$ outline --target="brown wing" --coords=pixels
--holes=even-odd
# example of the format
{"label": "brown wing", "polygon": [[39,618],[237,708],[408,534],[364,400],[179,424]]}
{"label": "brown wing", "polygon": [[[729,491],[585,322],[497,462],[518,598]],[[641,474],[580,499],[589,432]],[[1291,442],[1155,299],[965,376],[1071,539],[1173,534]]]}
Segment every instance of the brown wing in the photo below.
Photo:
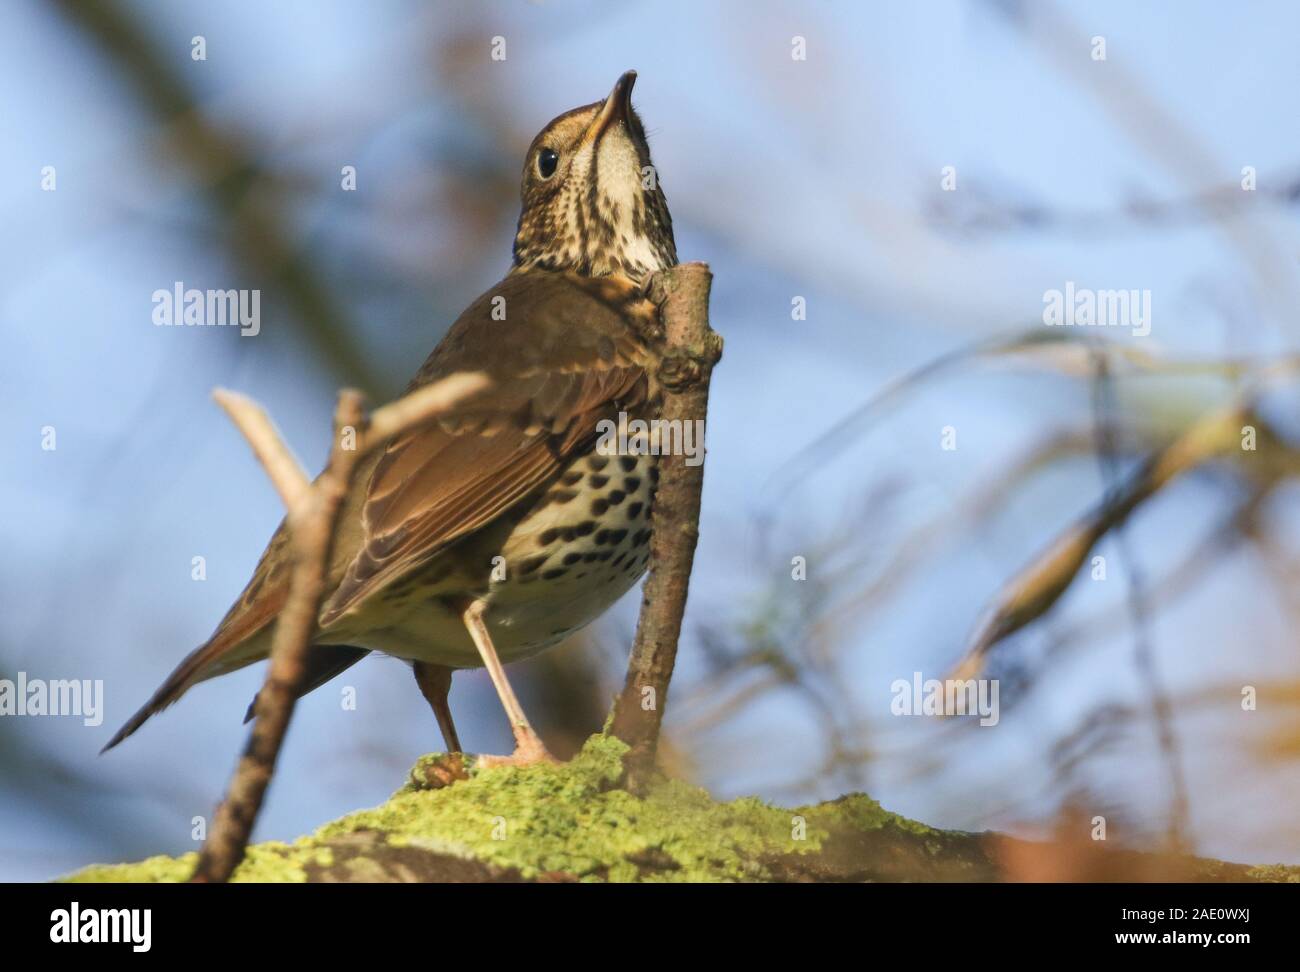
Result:
{"label": "brown wing", "polygon": [[[596,279],[529,271],[509,277],[478,300],[457,321],[411,383],[412,389],[461,370],[484,370],[495,380],[480,402],[469,402],[456,418],[400,437],[358,470],[357,483],[340,513],[340,522],[361,521],[362,531],[341,529],[336,537],[329,575],[341,581],[322,613],[322,625],[342,615],[376,590],[436,554],[443,546],[481,526],[553,477],[569,454],[594,438],[597,421],[643,399],[652,380],[642,336],[658,326],[653,305],[629,282],[614,278]],[[242,667],[266,655],[270,627],[288,596],[287,532],[282,522],[246,588],[209,640],[187,656],[104,748],[112,748],[198,682]],[[335,672],[360,657],[359,649],[344,648],[320,659]],[[498,307],[504,307],[505,320],[492,319]]]}
{"label": "brown wing", "polygon": [[553,480],[573,454],[591,446],[598,434],[597,422],[644,402],[653,384],[651,354],[642,338],[654,328],[654,306],[628,281],[532,271],[509,277],[467,309],[422,368],[412,388],[459,371],[486,371],[493,384],[480,400],[458,410],[455,419],[434,423],[393,440],[379,459],[363,505],[361,547],[320,615],[322,627],[335,621],[385,585],[425,564],[447,545],[481,527]]}

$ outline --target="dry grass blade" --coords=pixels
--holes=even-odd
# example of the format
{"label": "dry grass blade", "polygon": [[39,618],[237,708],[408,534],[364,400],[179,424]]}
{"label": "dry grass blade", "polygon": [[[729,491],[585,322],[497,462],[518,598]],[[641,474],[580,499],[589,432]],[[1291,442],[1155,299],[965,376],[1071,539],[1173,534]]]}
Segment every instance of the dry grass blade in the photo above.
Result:
{"label": "dry grass blade", "polygon": [[1114,493],[1057,539],[1004,587],[973,637],[965,656],[949,676],[955,679],[975,678],[983,668],[988,654],[996,644],[1046,613],[1069,588],[1096,543],[1111,530],[1124,523],[1132,512],[1180,474],[1217,456],[1239,443],[1240,431],[1248,412],[1244,406],[1237,404],[1200,419],[1169,446],[1155,454]]}

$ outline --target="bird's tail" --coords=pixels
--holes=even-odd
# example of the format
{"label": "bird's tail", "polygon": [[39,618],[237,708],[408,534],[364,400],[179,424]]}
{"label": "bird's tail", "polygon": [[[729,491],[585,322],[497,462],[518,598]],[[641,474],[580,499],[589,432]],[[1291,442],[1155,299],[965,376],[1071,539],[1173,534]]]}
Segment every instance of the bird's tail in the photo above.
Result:
{"label": "bird's tail", "polygon": [[[193,685],[203,680],[241,668],[266,656],[269,640],[268,631],[266,644],[259,642],[242,650],[235,659],[223,644],[214,650],[213,641],[201,646],[183,661],[146,703],[118,731],[100,753],[106,752],[131,735],[153,715],[174,703]],[[302,682],[295,696],[300,698],[336,676],[369,654],[368,649],[342,645],[313,645],[308,652]],[[249,721],[253,715],[256,699],[247,709],[244,721]]]}
{"label": "bird's tail", "polygon": [[206,679],[236,670],[268,656],[273,623],[287,599],[288,586],[287,556],[288,533],[283,521],[265,550],[249,583],[208,640],[188,655],[175,669],[145,704],[119,730],[100,752],[107,752],[139,729],[151,716],[176,702],[190,687]]}
{"label": "bird's tail", "polygon": [[232,671],[258,660],[258,653],[250,653],[248,657],[235,661],[227,657],[231,647],[219,633],[189,654],[175,669],[142,707],[125,723],[102,749],[101,754],[113,748],[135,732],[153,715],[173,704],[192,686],[203,680]]}

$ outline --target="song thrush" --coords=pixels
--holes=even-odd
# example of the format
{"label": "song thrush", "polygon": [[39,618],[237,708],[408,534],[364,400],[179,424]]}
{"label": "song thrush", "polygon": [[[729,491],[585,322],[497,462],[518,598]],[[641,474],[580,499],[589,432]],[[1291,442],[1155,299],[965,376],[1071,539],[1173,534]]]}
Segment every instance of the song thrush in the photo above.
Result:
{"label": "song thrush", "polygon": [[[662,327],[643,287],[650,273],[677,263],[670,217],[630,95],[636,75],[629,70],[604,100],[569,111],[552,120],[528,147],[522,180],[522,205],[510,273],[462,313],[413,379],[412,389],[458,371],[485,371],[493,381],[483,403],[393,440],[362,464],[340,514],[330,566],[331,592],[318,617],[304,693],[321,685],[374,650],[410,661],[451,752],[462,750],[446,703],[452,670],[486,665],[515,733],[516,753],[493,760],[521,763],[549,757],[507,682],[501,663],[530,656],[560,641],[597,617],[638,580],[647,566],[651,507],[657,476],[653,455],[609,455],[597,448],[601,421],[653,417],[658,407],[657,368]],[[190,654],[104,748],[112,748],[196,683],[267,658],[274,621],[287,596],[289,539],[281,523],[242,594],[207,642]]]}

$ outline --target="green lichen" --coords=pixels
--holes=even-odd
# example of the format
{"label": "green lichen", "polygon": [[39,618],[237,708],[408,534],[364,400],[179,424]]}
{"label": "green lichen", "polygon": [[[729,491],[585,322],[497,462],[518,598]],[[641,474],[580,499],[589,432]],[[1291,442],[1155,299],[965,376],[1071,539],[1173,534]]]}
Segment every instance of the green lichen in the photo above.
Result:
{"label": "green lichen", "polygon": [[151,857],[137,863],[108,865],[92,865],[61,880],[71,883],[177,883],[185,881],[192,873],[197,860],[197,854],[192,852],[175,858],[162,855]]}
{"label": "green lichen", "polygon": [[871,831],[891,826],[898,827],[919,837],[927,837],[941,833],[923,824],[883,809],[878,802],[863,794],[850,794],[836,800],[814,806],[801,808],[795,811],[820,819],[833,819],[857,831]]}
{"label": "green lichen", "polygon": [[938,830],[912,819],[883,809],[879,803],[865,794],[849,794],[841,798],[811,807],[801,808],[795,812],[801,813],[833,830],[866,833],[874,831],[887,831],[894,839],[906,839],[910,847],[922,850],[931,857],[943,856],[950,850],[954,833]]}
{"label": "green lichen", "polygon": [[[272,841],[250,846],[243,861],[232,877],[233,882],[254,883],[305,883],[307,876],[305,868],[310,862],[328,866],[332,861],[330,849],[322,846],[313,838],[303,838],[292,844]],[[191,852],[178,857],[156,856],[134,864],[94,865],[63,879],[74,883],[179,883],[189,879],[197,862],[198,854]]]}
{"label": "green lichen", "polygon": [[[818,849],[820,833],[814,830],[803,840],[794,840],[791,814],[750,798],[719,805],[704,790],[675,781],[662,781],[641,798],[617,787],[627,746],[612,737],[594,736],[570,764],[479,770],[448,788],[429,792],[410,784],[379,808],[357,813],[325,826],[315,836],[325,839],[360,831],[382,831],[392,846],[412,846],[476,859],[500,867],[517,869],[525,878],[557,873],[585,880],[659,880],[682,881],[760,880],[767,876],[758,861],[765,855]],[[422,778],[422,766],[412,776]]]}
{"label": "green lichen", "polygon": [[1249,867],[1246,873],[1251,880],[1272,883],[1300,883],[1300,867],[1278,864]]}
{"label": "green lichen", "polygon": [[[357,837],[368,834],[390,848],[411,849],[476,861],[529,878],[556,876],[591,881],[751,881],[769,878],[764,859],[818,850],[825,833],[810,823],[799,834],[793,814],[748,797],[719,805],[705,790],[677,781],[661,780],[642,798],[618,788],[626,746],[612,736],[596,735],[569,764],[474,770],[450,787],[429,790],[421,781],[437,756],[422,758],[411,773],[411,781],[380,807],[348,815],[291,844],[272,842],[251,846],[233,880],[260,882],[303,882],[311,869],[328,869],[337,864],[350,878],[368,871],[377,879],[381,870],[363,857],[343,855]],[[195,853],[176,858],[156,857],[134,864],[91,866],[66,880],[103,882],[184,881],[194,869]]]}
{"label": "green lichen", "polygon": [[[776,808],[752,797],[719,804],[704,790],[679,781],[658,779],[639,796],[621,787],[626,745],[609,735],[597,735],[569,764],[471,770],[449,786],[436,787],[430,782],[450,780],[448,756],[423,757],[412,770],[409,782],[381,806],[345,816],[290,844],[269,842],[252,846],[233,879],[241,882],[543,880],[692,882],[757,881],[1001,880],[1004,874],[981,835],[935,829],[890,812],[865,795],[852,794],[827,803],[790,810]],[[191,853],[175,858],[159,856],[133,864],[91,866],[66,879],[81,882],[175,882],[189,879],[198,855]],[[1300,881],[1300,868],[1279,866],[1254,867],[1192,858],[1177,859],[1200,880]]]}

